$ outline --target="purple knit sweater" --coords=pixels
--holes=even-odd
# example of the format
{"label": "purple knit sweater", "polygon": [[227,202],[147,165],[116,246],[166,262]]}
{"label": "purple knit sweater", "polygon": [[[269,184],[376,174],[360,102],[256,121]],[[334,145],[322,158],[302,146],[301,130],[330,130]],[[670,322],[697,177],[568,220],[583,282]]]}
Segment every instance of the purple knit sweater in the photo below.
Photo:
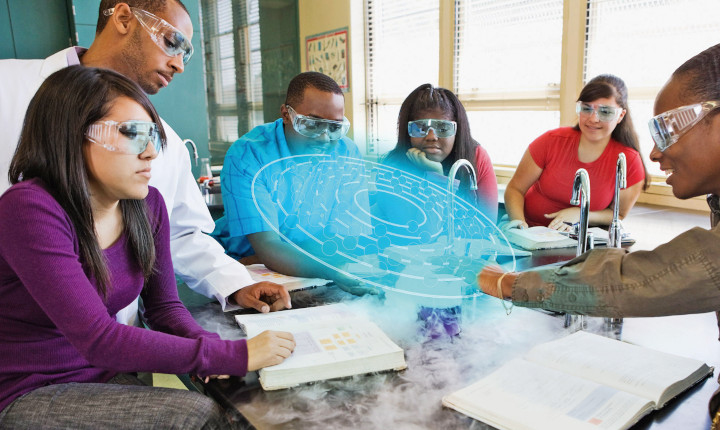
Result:
{"label": "purple knit sweater", "polygon": [[[244,375],[247,370],[247,341],[223,341],[215,334],[204,331],[193,319],[178,298],[170,254],[168,218],[163,200],[158,191],[151,187],[146,200],[157,253],[156,270],[144,290],[142,272],[130,253],[125,235],[104,251],[111,279],[110,291],[106,303],[102,300],[92,279],[85,273],[74,228],[66,213],[39,180],[29,180],[15,185],[0,197],[0,410],[24,393],[46,385],[73,382],[105,382],[120,372],[146,372]],[[148,321],[155,331],[118,324],[114,315],[141,294]]]}

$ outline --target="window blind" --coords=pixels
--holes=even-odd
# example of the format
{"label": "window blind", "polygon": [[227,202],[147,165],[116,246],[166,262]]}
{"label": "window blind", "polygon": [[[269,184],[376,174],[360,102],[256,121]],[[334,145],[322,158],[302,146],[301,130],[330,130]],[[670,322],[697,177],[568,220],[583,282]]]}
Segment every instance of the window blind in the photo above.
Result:
{"label": "window blind", "polygon": [[221,164],[230,145],[240,136],[263,122],[259,16],[258,0],[201,0],[201,10],[206,60],[206,77],[208,96],[209,132],[209,146],[213,164]]}
{"label": "window blind", "polygon": [[401,103],[412,90],[424,83],[438,84],[439,25],[439,0],[366,0],[366,51],[367,55],[366,76],[368,138],[367,147],[368,155],[382,156],[395,146],[397,137],[397,118]]}
{"label": "window blind", "polygon": [[495,164],[516,165],[530,142],[542,133],[559,125],[559,107],[558,102],[562,60],[563,0],[456,0],[455,5],[455,90],[467,109],[473,137],[485,147]]}
{"label": "window blind", "polygon": [[647,122],[653,115],[653,107],[655,96],[674,70],[697,53],[720,42],[720,3],[716,0],[591,0],[589,4],[586,33],[585,72],[585,82],[601,73],[611,73],[623,79],[628,87],[630,109],[636,129],[640,139],[642,155],[650,172],[654,174],[661,174],[657,163],[648,162],[647,158],[654,145],[647,128]]}

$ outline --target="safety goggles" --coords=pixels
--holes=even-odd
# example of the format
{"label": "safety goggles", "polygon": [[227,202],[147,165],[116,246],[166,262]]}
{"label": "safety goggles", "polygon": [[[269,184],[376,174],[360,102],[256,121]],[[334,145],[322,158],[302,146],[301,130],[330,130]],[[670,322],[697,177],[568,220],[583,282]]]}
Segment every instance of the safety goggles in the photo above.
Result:
{"label": "safety goggles", "polygon": [[580,101],[578,101],[576,105],[576,114],[584,116],[590,116],[594,113],[596,113],[599,121],[604,122],[610,122],[617,119],[623,111],[623,109],[619,107],[606,105],[594,105]]}
{"label": "safety goggles", "polygon": [[650,119],[648,124],[651,135],[658,149],[662,152],[673,144],[677,142],[681,136],[687,132],[695,125],[699,122],[711,111],[720,107],[720,101],[706,101],[699,103],[680,107],[660,114]]}
{"label": "safety goggles", "polygon": [[[187,64],[193,54],[194,50],[190,40],[179,30],[161,18],[139,8],[131,7],[132,12],[138,21],[148,33],[157,46],[159,46],[168,56],[174,57],[182,53],[182,58],[183,64]],[[102,12],[106,16],[110,16],[115,12],[113,7]]]}
{"label": "safety goggles", "polygon": [[323,134],[327,135],[327,138],[332,141],[338,140],[347,134],[350,127],[350,123],[348,119],[344,117],[342,121],[331,120],[319,118],[310,117],[296,113],[290,105],[286,105],[291,118],[293,127],[296,132],[306,137],[313,139],[319,139]]}
{"label": "safety goggles", "polygon": [[156,124],[152,122],[142,121],[132,121],[118,122],[109,120],[94,123],[89,126],[85,135],[88,140],[101,146],[109,151],[127,154],[142,154],[145,150],[150,142],[156,151],[160,151],[162,142],[159,131]]}
{"label": "safety goggles", "polygon": [[408,121],[408,134],[412,137],[419,138],[426,137],[430,130],[432,129],[436,137],[443,138],[454,136],[456,133],[457,125],[455,121],[444,120],[440,119],[420,119],[422,120]]}

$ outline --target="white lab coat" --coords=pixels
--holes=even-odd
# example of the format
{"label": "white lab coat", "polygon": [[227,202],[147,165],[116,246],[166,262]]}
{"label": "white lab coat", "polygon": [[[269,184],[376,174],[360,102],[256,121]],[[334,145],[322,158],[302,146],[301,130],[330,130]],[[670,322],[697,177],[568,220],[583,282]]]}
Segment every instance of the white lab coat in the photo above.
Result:
{"label": "white lab coat", "polygon": [[[150,184],[158,189],[164,198],[169,213],[171,250],[175,273],[193,290],[208,297],[215,297],[226,311],[238,308],[227,302],[227,297],[242,287],[255,283],[243,265],[226,255],[221,245],[207,234],[213,230],[214,223],[191,172],[188,152],[180,137],[163,121],[168,140],[167,147],[152,163],[152,177]],[[9,164],[17,146],[26,110],[32,97],[45,79],[54,72],[68,66],[68,51],[77,49],[73,47],[56,53],[44,60],[0,60],[0,176],[0,194],[10,186],[8,179]],[[138,305],[136,301],[117,315],[117,320],[124,323],[134,323]]]}

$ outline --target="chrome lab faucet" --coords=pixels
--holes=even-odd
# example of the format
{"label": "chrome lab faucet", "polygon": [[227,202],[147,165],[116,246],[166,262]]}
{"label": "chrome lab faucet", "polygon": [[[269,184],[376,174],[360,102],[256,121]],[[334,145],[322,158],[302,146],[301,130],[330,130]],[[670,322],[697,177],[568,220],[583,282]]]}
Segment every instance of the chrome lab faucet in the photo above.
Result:
{"label": "chrome lab faucet", "polygon": [[580,168],[576,172],[572,192],[572,197],[569,204],[580,206],[580,218],[578,230],[578,242],[576,255],[579,256],[588,250],[588,242],[587,237],[589,221],[590,191],[590,183],[588,174],[585,169]]}
{"label": "chrome lab faucet", "polygon": [[[576,254],[578,256],[582,254],[588,250],[588,233],[589,217],[590,195],[590,183],[588,174],[585,169],[580,168],[576,172],[573,184],[572,193],[570,204],[580,206],[580,219],[577,232],[578,242]],[[584,328],[585,324],[584,317],[580,314],[576,320],[573,315],[566,313],[565,318],[564,327],[569,327],[573,324],[574,320],[579,322],[580,328]]]}
{"label": "chrome lab faucet", "polygon": [[620,153],[618,157],[616,168],[615,189],[613,208],[613,216],[609,231],[609,240],[608,247],[620,248],[622,243],[622,227],[619,218],[619,195],[620,189],[624,189],[627,187],[626,172],[626,158],[624,153]]}
{"label": "chrome lab faucet", "polygon": [[451,167],[449,171],[447,184],[448,196],[448,209],[447,226],[448,232],[447,249],[451,250],[454,242],[454,212],[455,198],[454,183],[457,172],[461,166],[466,167],[470,174],[471,178],[470,190],[477,190],[477,184],[476,173],[471,163],[465,159],[458,159]]}
{"label": "chrome lab faucet", "polygon": [[[619,195],[620,189],[624,189],[627,187],[626,170],[626,158],[624,153],[620,153],[618,157],[616,168],[616,173],[613,215],[612,221],[609,228],[609,238],[608,247],[622,248],[622,226],[619,219]],[[622,324],[622,318],[605,318],[606,324],[613,325],[617,325]]]}
{"label": "chrome lab faucet", "polygon": [[198,161],[198,152],[196,144],[190,139],[186,139],[182,141],[183,145],[185,145],[190,144],[192,148],[194,161],[195,165],[197,165]]}

